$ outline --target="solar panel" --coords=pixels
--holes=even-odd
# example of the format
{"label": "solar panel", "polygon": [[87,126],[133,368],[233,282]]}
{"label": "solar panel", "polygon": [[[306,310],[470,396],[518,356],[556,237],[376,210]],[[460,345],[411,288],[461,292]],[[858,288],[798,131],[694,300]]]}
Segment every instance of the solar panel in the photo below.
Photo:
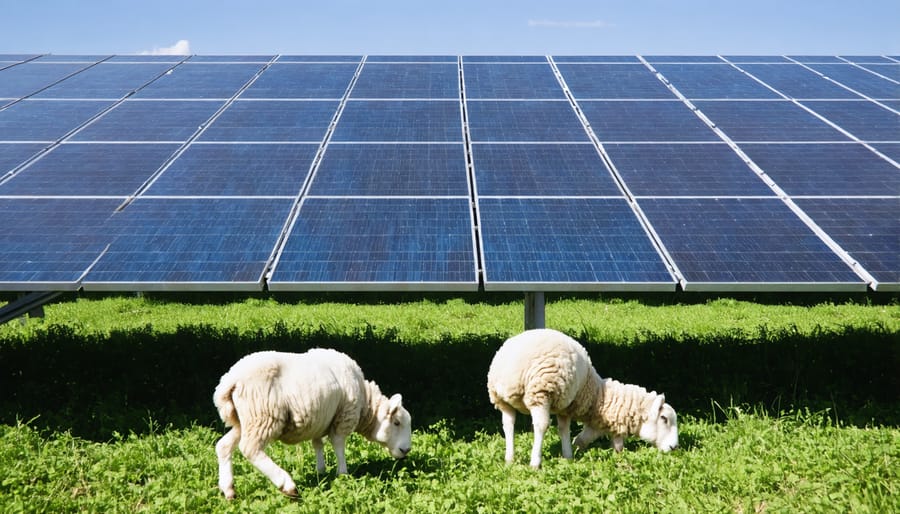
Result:
{"label": "solar panel", "polygon": [[25,62],[0,60],[0,249],[0,290],[272,290],[565,291],[780,290],[900,290],[897,205],[900,200],[900,64],[875,56],[509,56],[322,55],[270,56],[50,56]]}

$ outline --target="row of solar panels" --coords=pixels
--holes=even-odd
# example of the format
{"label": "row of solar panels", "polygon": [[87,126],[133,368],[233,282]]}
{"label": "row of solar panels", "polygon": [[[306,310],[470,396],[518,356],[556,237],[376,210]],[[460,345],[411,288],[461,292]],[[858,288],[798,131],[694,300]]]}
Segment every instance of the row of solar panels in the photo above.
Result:
{"label": "row of solar panels", "polygon": [[0,56],[0,290],[209,290],[358,290],[675,290],[830,290],[900,290],[900,61],[890,57],[829,58],[609,57],[266,57],[50,56]]}

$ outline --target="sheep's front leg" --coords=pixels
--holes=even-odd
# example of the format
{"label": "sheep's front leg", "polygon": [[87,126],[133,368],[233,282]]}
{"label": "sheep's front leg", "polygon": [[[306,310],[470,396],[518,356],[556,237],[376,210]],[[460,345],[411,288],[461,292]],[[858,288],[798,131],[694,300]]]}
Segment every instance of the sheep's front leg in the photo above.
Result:
{"label": "sheep's front leg", "polygon": [[544,436],[550,424],[550,410],[549,405],[539,405],[530,409],[534,432],[534,441],[531,454],[531,459],[530,464],[532,468],[537,469],[541,467],[541,455]]}
{"label": "sheep's front leg", "polygon": [[312,439],[312,446],[316,453],[316,470],[320,473],[325,473],[325,445],[322,441],[322,439],[317,437]]}
{"label": "sheep's front leg", "polygon": [[507,405],[502,405],[498,407],[501,412],[502,418],[502,425],[505,441],[505,462],[510,465],[514,459],[514,426],[517,413],[513,408]]}
{"label": "sheep's front leg", "polygon": [[624,436],[620,435],[616,435],[612,437],[612,443],[613,447],[617,453],[621,452],[624,448]]}
{"label": "sheep's front leg", "polygon": [[289,474],[275,463],[271,459],[264,451],[265,443],[261,443],[257,440],[248,436],[250,435],[245,433],[240,442],[240,449],[250,463],[266,476],[277,487],[286,495],[291,496],[297,496],[297,491],[296,486]]}
{"label": "sheep's front leg", "polygon": [[557,420],[559,436],[561,441],[561,446],[562,456],[567,459],[573,459],[572,443],[570,436],[570,428],[571,418],[557,414]]}
{"label": "sheep's front leg", "polygon": [[232,454],[239,441],[241,436],[239,427],[234,427],[217,442],[215,448],[218,460],[219,472],[218,486],[227,499],[234,499],[235,493],[233,483]]}
{"label": "sheep's front leg", "polygon": [[582,432],[576,437],[574,441],[576,446],[580,449],[584,450],[603,433],[594,429],[589,426],[585,425]]}
{"label": "sheep's front leg", "polygon": [[345,455],[345,449],[346,435],[338,434],[334,434],[330,436],[331,443],[334,449],[337,461],[337,475],[348,473]]}

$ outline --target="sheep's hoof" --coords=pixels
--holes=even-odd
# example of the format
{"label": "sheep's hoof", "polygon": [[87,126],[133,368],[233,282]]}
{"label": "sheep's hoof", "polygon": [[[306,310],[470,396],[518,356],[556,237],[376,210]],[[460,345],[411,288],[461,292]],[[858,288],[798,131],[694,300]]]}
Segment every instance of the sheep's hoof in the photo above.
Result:
{"label": "sheep's hoof", "polygon": [[297,498],[298,496],[298,492],[296,488],[297,487],[293,487],[289,489],[282,489],[281,492],[285,495],[292,498]]}
{"label": "sheep's hoof", "polygon": [[235,499],[235,491],[233,487],[229,487],[225,489],[221,489],[226,499],[231,500]]}

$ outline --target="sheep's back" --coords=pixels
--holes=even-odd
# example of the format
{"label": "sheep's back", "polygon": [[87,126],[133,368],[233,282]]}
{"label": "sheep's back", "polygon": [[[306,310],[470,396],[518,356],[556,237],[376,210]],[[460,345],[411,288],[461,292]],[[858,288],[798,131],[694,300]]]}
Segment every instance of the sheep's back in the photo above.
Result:
{"label": "sheep's back", "polygon": [[573,339],[557,331],[546,329],[539,329],[524,332],[507,340],[496,353],[488,371],[488,388],[492,403],[503,402],[524,413],[534,406],[548,403],[553,413],[566,411],[587,379],[592,368],[589,356],[582,346]]}

